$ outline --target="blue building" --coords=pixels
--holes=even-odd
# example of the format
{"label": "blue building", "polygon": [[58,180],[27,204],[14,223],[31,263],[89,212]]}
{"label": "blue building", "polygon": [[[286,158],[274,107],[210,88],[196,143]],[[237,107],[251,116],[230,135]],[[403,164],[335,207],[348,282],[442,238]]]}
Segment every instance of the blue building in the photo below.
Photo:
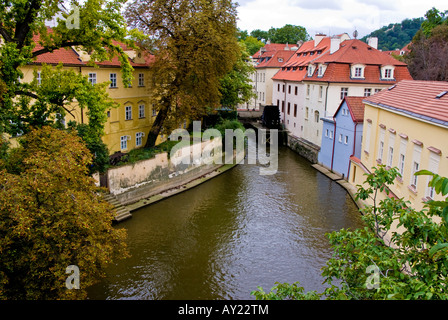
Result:
{"label": "blue building", "polygon": [[364,112],[364,105],[362,101],[366,97],[351,97],[347,96],[343,100],[332,118],[322,118],[323,122],[323,127],[321,149],[318,156],[318,162],[332,171],[346,178],[349,176],[350,160],[351,156],[361,157],[361,152]]}

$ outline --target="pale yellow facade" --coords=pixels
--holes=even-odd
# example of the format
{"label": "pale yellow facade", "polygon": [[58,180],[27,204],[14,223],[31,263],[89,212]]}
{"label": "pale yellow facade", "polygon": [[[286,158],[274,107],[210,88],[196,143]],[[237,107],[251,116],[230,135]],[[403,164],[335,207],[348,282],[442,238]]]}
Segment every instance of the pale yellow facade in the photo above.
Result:
{"label": "pale yellow facade", "polygon": [[[125,153],[137,148],[143,147],[146,143],[147,135],[157,114],[152,110],[154,105],[151,99],[151,92],[148,85],[148,81],[150,74],[150,67],[134,67],[132,86],[127,88],[123,85],[121,69],[119,66],[102,66],[98,67],[78,66],[67,66],[66,69],[73,69],[88,77],[92,82],[96,83],[111,82],[107,88],[107,93],[119,106],[108,111],[107,113],[108,119],[105,125],[105,134],[102,139],[107,146],[110,154],[117,152],[121,152]],[[87,110],[81,111],[77,104],[73,102],[73,107],[70,114],[65,115],[65,122],[67,123],[72,120],[81,123],[88,123]],[[32,82],[34,75],[34,70],[40,72],[41,65],[29,65],[23,67],[22,71],[24,75],[22,81],[27,82]],[[158,137],[157,144],[165,140],[162,135]]]}
{"label": "pale yellow facade", "polygon": [[[419,170],[428,170],[448,178],[448,127],[398,112],[394,112],[388,109],[370,105],[366,102],[363,131],[361,163],[355,159],[351,161],[349,182],[354,185],[363,185],[365,178],[364,174],[372,171],[380,163],[390,167],[397,167],[402,175],[402,178],[396,179],[394,185],[390,187],[390,191],[396,196],[412,203],[412,207],[418,210],[422,209],[425,201],[429,198],[442,201],[442,196],[436,194],[428,186],[429,176],[415,176],[414,173]],[[385,194],[379,197],[384,198]]]}

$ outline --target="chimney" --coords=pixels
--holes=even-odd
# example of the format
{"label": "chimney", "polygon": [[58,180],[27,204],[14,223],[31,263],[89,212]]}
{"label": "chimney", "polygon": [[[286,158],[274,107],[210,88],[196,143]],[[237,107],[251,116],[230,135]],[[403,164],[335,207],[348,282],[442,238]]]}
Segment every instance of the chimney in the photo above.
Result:
{"label": "chimney", "polygon": [[269,38],[266,43],[268,45],[272,44],[271,43],[271,40]]}
{"label": "chimney", "polygon": [[339,37],[335,36],[331,38],[330,53],[331,54],[332,54],[338,50],[339,50],[340,46],[341,39]]}
{"label": "chimney", "polygon": [[321,33],[317,33],[315,36],[314,41],[314,47],[315,47],[320,43],[322,39],[326,37],[326,35]]}
{"label": "chimney", "polygon": [[370,37],[366,40],[368,41],[368,45],[375,49],[378,49],[378,38],[376,37]]}

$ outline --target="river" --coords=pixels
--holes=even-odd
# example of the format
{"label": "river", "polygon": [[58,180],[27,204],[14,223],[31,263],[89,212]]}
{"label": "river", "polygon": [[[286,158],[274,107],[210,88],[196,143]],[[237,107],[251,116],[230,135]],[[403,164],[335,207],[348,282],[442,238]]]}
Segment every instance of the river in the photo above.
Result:
{"label": "river", "polygon": [[90,299],[137,299],[172,300],[255,299],[249,293],[261,285],[266,292],[277,282],[299,282],[308,290],[323,291],[324,287],[320,270],[331,256],[332,252],[325,234],[343,228],[356,228],[362,226],[361,216],[354,202],[342,187],[311,167],[310,163],[284,146],[279,149],[278,172],[274,175],[260,175],[258,165],[239,165],[217,177],[190,190],[133,212],[133,218],[120,223],[118,227],[127,229],[130,258],[118,262],[108,268],[106,278],[88,290]]}

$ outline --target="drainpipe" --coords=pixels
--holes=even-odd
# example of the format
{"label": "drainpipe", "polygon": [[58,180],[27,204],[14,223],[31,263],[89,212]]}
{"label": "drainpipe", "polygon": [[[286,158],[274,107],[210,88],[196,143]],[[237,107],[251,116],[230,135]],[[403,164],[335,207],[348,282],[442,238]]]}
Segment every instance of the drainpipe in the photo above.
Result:
{"label": "drainpipe", "polygon": [[[84,124],[83,109],[83,107],[80,107],[81,115],[81,124]],[[82,68],[83,67],[79,66],[79,73],[82,74]]]}
{"label": "drainpipe", "polygon": [[357,128],[358,122],[355,123],[354,138],[353,150],[352,154],[349,159],[348,162],[349,166],[348,164],[347,180],[348,182],[350,171],[350,158],[355,155],[356,140]]}
{"label": "drainpipe", "polygon": [[284,85],[283,89],[284,87],[284,110],[283,114],[284,112],[284,117],[283,122],[285,128],[286,126],[286,108],[287,110],[286,101],[286,93],[287,91],[286,86],[286,82],[287,81],[283,80]]}
{"label": "drainpipe", "polygon": [[334,116],[333,117],[334,123],[334,127],[333,144],[332,150],[331,165],[331,171],[333,171],[334,154],[335,145],[336,135],[336,120]]}

